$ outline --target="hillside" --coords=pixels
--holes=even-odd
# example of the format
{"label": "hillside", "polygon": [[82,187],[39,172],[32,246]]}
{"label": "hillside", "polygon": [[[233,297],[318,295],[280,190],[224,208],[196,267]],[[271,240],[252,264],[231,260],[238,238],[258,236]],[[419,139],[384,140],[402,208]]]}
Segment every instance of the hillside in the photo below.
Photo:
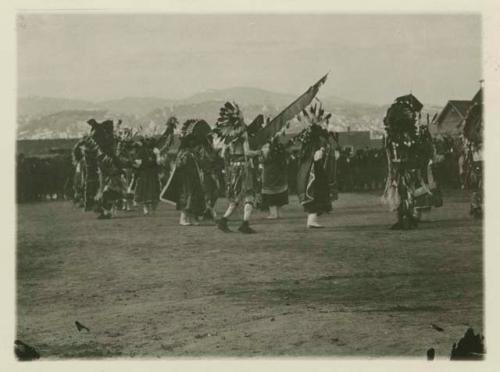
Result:
{"label": "hillside", "polygon": [[218,101],[218,102],[233,101],[244,106],[260,105],[271,106],[285,106],[294,100],[296,96],[288,94],[272,92],[263,89],[246,87],[236,87],[220,90],[210,90],[196,94],[181,101],[185,104],[198,104],[198,103]]}
{"label": "hillside", "polygon": [[[142,127],[147,133],[160,131],[167,119],[174,114],[181,122],[193,118],[201,118],[213,125],[217,119],[220,107],[228,100],[238,103],[243,112],[246,121],[251,122],[259,113],[272,118],[296,98],[296,96],[248,87],[238,87],[226,89],[204,91],[181,100],[172,100],[155,97],[128,97],[120,99],[97,102],[45,97],[27,97],[18,99],[18,139],[57,138],[67,138],[78,137],[89,131],[85,121],[94,116],[98,120],[105,118],[120,118],[128,127]],[[326,110],[332,112],[333,126],[337,131],[354,130],[367,130],[380,133],[383,129],[382,121],[388,105],[380,106],[349,101],[338,97],[320,97]],[[424,114],[429,111],[431,115],[439,111],[439,106],[424,106]],[[302,128],[299,122],[293,122],[290,128],[290,132],[297,132]]]}
{"label": "hillside", "polygon": [[18,115],[24,117],[38,117],[42,115],[49,115],[60,111],[75,110],[90,110],[100,108],[100,105],[94,102],[72,99],[49,97],[44,97],[33,96],[29,97],[22,97],[18,98],[17,103]]}
{"label": "hillside", "polygon": [[119,99],[111,100],[100,102],[99,105],[111,112],[118,114],[131,115],[129,116],[141,117],[158,108],[167,107],[171,105],[174,101],[166,99],[154,97],[126,97]]}

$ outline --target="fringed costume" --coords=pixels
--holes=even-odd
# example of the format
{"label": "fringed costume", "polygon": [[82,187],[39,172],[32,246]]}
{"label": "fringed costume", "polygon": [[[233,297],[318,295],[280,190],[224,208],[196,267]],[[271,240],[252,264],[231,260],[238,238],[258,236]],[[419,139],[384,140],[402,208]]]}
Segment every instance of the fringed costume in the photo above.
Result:
{"label": "fringed costume", "polygon": [[75,167],[74,188],[74,201],[86,211],[90,211],[96,208],[96,198],[99,188],[98,152],[98,149],[95,143],[90,136],[85,136],[76,144],[73,153],[73,163]]}
{"label": "fringed costume", "polygon": [[208,136],[204,141],[203,139],[196,149],[197,158],[199,159],[199,163],[202,175],[202,184],[205,197],[206,207],[203,216],[206,219],[215,220],[217,216],[216,217],[215,205],[220,193],[221,187],[220,179],[223,170],[220,166],[220,162],[218,160],[219,155],[218,155],[213,146],[213,141],[211,136]]}
{"label": "fringed costume", "polygon": [[253,158],[259,156],[262,152],[250,150],[247,127],[243,119],[242,114],[237,104],[228,102],[221,108],[219,117],[214,131],[217,135],[224,143],[223,155],[225,160],[226,190],[226,196],[229,200],[229,205],[224,215],[217,223],[218,228],[225,232],[230,231],[227,224],[228,219],[238,205],[244,204],[244,211],[243,222],[238,230],[243,233],[252,233],[256,232],[249,226],[250,217],[255,203],[256,182],[255,177],[256,170],[253,162]]}
{"label": "fringed costume", "polygon": [[121,209],[125,211],[132,211],[133,209],[134,198],[136,183],[136,167],[134,167],[134,162],[136,155],[136,148],[139,141],[137,141],[137,137],[130,128],[121,128],[117,131],[116,140],[117,144],[116,148],[116,152],[123,165],[122,172],[122,177],[123,181],[126,186],[126,190],[123,195],[120,205]]}
{"label": "fringed costume", "polygon": [[386,133],[385,146],[388,162],[388,174],[384,194],[382,198],[383,202],[389,205],[390,209],[397,211],[397,222],[391,226],[391,229],[411,229],[417,227],[420,211],[429,207],[433,196],[432,188],[437,189],[434,185],[434,179],[431,171],[429,174],[429,163],[433,156],[434,151],[425,127],[419,127],[420,113],[423,106],[412,94],[398,97],[388,110],[384,122]]}
{"label": "fringed costume", "polygon": [[74,168],[73,181],[73,202],[80,207],[83,208],[85,207],[85,183],[86,179],[85,174],[86,174],[85,169],[85,149],[84,145],[85,141],[85,138],[83,138],[73,147],[72,156],[72,163]]}
{"label": "fringed costume", "polygon": [[177,210],[181,211],[180,224],[186,226],[197,225],[197,217],[201,216],[205,211],[206,206],[203,187],[203,175],[199,165],[199,161],[196,150],[200,143],[200,139],[207,135],[210,128],[206,122],[195,120],[188,120],[183,126],[181,133],[181,141],[174,168],[166,185],[160,196],[161,200],[175,204]]}
{"label": "fringed costume", "polygon": [[123,177],[123,165],[116,154],[114,133],[113,130],[113,121],[109,120],[99,123],[92,119],[86,122],[92,127],[90,137],[91,147],[95,149],[97,153],[98,176],[99,182],[99,189],[95,198],[97,203],[97,211],[100,219],[106,219],[111,218],[113,206],[116,201],[122,199],[126,191],[126,185]]}
{"label": "fringed costume", "polygon": [[301,132],[294,140],[301,142],[301,147],[297,177],[297,192],[300,202],[308,216],[307,223],[307,227],[312,228],[319,228],[324,227],[318,223],[318,216],[324,213],[329,213],[332,209],[332,201],[337,198],[335,175],[335,153],[334,149],[335,135],[326,129],[331,114],[326,114],[319,104],[309,107],[309,110],[304,109],[299,119],[308,122],[310,125]]}

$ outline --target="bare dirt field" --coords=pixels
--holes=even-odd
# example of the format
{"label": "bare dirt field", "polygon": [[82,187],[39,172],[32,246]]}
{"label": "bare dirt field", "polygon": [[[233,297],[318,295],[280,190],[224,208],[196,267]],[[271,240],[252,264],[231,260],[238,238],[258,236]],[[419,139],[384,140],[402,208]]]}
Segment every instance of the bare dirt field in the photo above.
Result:
{"label": "bare dirt field", "polygon": [[[267,222],[264,212],[255,213],[253,225],[258,234],[220,233],[210,222],[194,227],[178,227],[178,214],[172,206],[161,204],[155,216],[144,217],[138,212],[121,212],[114,220],[98,221],[93,213],[84,213],[69,202],[53,202],[18,205],[17,285],[17,337],[38,349],[43,358],[157,357],[236,356],[407,357],[424,359],[427,348],[434,347],[438,358],[448,358],[452,344],[458,340],[469,326],[483,333],[482,223],[468,217],[468,196],[460,192],[445,193],[444,206],[431,212],[417,230],[404,232],[387,230],[395,216],[380,205],[378,194],[341,194],[332,213],[322,217],[325,230],[305,230],[305,217],[294,196],[284,211],[284,220]],[[90,328],[90,332],[77,332],[75,320]],[[227,203],[220,199],[217,211],[222,211]],[[236,214],[230,225],[235,231],[238,225]],[[437,331],[430,324],[438,325],[443,331]]]}

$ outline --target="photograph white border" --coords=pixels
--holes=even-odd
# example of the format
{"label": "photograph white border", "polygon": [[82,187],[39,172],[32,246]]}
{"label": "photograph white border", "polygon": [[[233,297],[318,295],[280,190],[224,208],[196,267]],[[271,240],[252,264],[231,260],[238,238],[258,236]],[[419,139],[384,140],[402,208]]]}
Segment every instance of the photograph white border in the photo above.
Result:
{"label": "photograph white border", "polygon": [[[496,171],[499,167],[496,162],[500,157],[500,60],[498,51],[500,43],[500,2],[492,0],[479,1],[451,0],[429,0],[414,2],[382,0],[365,1],[355,0],[341,1],[299,0],[217,1],[187,0],[145,0],[141,1],[79,0],[68,1],[52,0],[3,0],[0,4],[0,44],[2,87],[0,94],[2,104],[1,171],[4,180],[0,189],[2,211],[0,225],[4,244],[0,249],[0,285],[3,298],[0,317],[0,371],[31,370],[42,371],[138,371],[248,371],[252,370],[319,371],[411,371],[478,370],[493,371],[500,370],[498,338],[500,328],[498,318],[500,302],[497,295],[499,252],[496,230],[500,227],[500,180]],[[485,83],[485,202],[484,238],[485,244],[484,259],[485,281],[485,332],[487,352],[486,360],[482,362],[456,362],[440,361],[428,362],[402,358],[395,359],[301,358],[277,358],[185,359],[133,360],[125,359],[94,361],[69,360],[65,361],[16,362],[12,346],[15,338],[15,251],[16,247],[15,158],[17,84],[16,57],[16,15],[18,11],[60,12],[155,13],[329,13],[376,13],[380,14],[401,13],[478,13],[482,15],[483,35],[483,71]]]}

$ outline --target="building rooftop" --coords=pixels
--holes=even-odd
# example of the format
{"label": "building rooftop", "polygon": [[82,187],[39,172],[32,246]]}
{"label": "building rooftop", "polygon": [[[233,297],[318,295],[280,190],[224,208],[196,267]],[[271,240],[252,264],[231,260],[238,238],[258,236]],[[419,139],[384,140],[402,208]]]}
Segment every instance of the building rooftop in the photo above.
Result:
{"label": "building rooftop", "polygon": [[464,119],[472,103],[472,101],[468,100],[449,100],[443,109],[438,116],[435,123],[438,125],[442,122],[450,110],[454,109],[459,115],[462,120]]}

